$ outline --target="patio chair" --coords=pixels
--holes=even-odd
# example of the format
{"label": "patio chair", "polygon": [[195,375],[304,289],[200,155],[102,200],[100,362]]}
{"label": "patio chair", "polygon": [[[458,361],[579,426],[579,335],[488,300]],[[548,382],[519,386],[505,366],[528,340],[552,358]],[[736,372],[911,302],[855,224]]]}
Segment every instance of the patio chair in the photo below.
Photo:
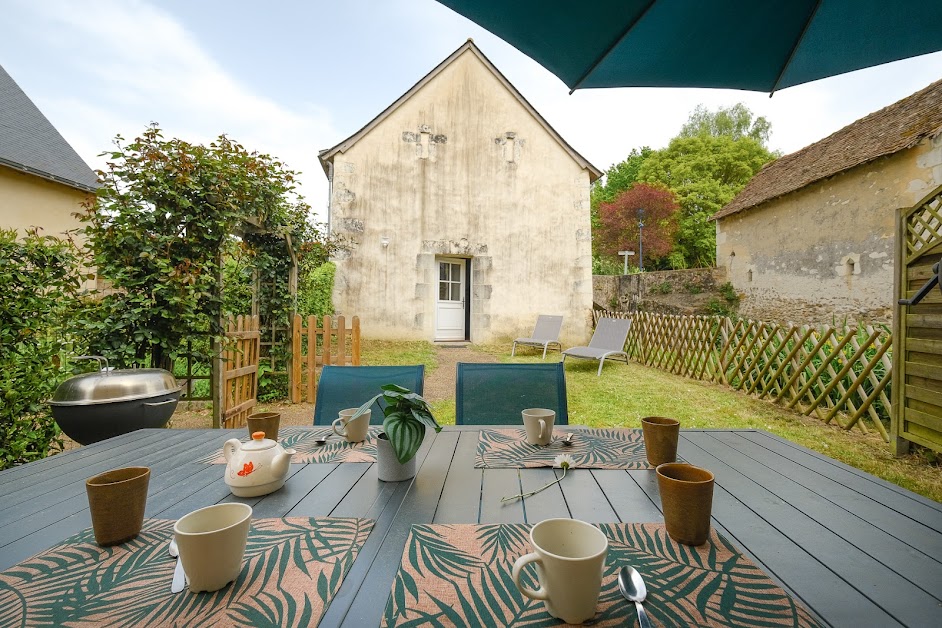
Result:
{"label": "patio chair", "polygon": [[545,359],[547,350],[551,345],[555,345],[556,350],[561,351],[561,345],[558,340],[563,318],[562,316],[539,315],[531,337],[525,338],[518,338],[514,340],[512,348],[512,356],[514,356],[517,344],[544,348],[542,358]]}
{"label": "patio chair", "polygon": [[624,349],[631,323],[631,319],[601,318],[598,323],[588,346],[573,347],[562,352],[564,362],[567,356],[579,358],[600,360],[597,376],[601,375],[605,359],[615,356],[621,356],[627,364],[628,356]]}
{"label": "patio chair", "polygon": [[[396,384],[423,395],[424,365],[392,366],[335,366],[325,365],[322,370],[317,388],[314,415],[314,425],[330,425],[338,416],[339,411],[347,408],[358,407],[375,395],[382,392],[381,386],[385,384]],[[384,418],[382,411],[386,403],[381,399],[373,404],[370,424],[381,425]]]}
{"label": "patio chair", "polygon": [[568,410],[564,369],[561,362],[546,364],[459,363],[456,367],[456,425],[522,425],[521,411],[528,408],[546,408],[556,411],[555,425],[568,425]]}

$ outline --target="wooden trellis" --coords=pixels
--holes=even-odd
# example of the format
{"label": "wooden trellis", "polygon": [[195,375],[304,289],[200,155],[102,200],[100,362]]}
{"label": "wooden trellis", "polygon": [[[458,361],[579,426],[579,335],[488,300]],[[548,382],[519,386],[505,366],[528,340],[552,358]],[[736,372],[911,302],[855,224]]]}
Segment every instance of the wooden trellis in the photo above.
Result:
{"label": "wooden trellis", "polygon": [[[898,357],[893,389],[892,445],[895,453],[905,453],[911,442],[942,452],[942,290],[933,286],[917,304],[897,306],[894,318],[897,343],[894,352]],[[895,295],[899,298],[910,299],[935,276],[932,266],[942,262],[942,185],[913,207],[901,212],[897,226],[896,285]]]}
{"label": "wooden trellis", "polygon": [[309,402],[314,403],[316,395],[317,368],[326,365],[360,365],[360,318],[354,315],[347,328],[345,316],[323,316],[320,322],[316,316],[307,316],[306,323],[299,314],[294,316],[292,328],[292,349],[290,391],[290,399],[292,403]]}
{"label": "wooden trellis", "polygon": [[816,328],[710,316],[676,316],[640,312],[634,314],[626,349],[633,360],[683,376],[727,385],[737,390],[782,403],[807,415],[814,415],[826,422],[834,421],[844,429],[858,428],[866,433],[869,426],[877,430],[885,440],[890,440],[883,422],[889,420],[888,388],[892,377],[891,353],[892,335],[889,330],[871,327],[837,329],[832,327]]}
{"label": "wooden trellis", "polygon": [[240,316],[235,319],[228,319],[225,328],[225,342],[220,360],[222,371],[219,395],[221,403],[217,405],[221,410],[214,418],[214,427],[234,428],[246,425],[246,419],[256,405],[260,337],[258,316]]}

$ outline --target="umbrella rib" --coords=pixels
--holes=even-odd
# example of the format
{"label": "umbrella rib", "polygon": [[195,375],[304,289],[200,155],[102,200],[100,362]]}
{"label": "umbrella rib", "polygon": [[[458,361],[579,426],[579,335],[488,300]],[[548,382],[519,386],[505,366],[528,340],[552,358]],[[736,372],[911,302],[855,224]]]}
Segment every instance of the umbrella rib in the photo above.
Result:
{"label": "umbrella rib", "polygon": [[588,77],[604,60],[621,42],[636,25],[641,21],[657,0],[650,0],[644,10],[640,12],[637,18],[627,25],[623,31],[613,42],[609,47],[605,49],[602,53],[587,69],[571,88],[569,94],[574,93]]}
{"label": "umbrella rib", "polygon": [[782,79],[786,71],[789,67],[801,43],[810,27],[813,20],[821,5],[822,0],[817,0],[812,10],[809,15],[801,32],[795,42],[771,89],[769,96],[771,98]]}

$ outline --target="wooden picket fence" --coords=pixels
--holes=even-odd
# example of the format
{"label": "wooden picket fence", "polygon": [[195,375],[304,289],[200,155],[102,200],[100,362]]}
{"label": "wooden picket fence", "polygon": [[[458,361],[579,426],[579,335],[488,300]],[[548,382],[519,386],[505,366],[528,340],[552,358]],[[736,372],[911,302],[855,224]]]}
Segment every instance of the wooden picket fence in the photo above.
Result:
{"label": "wooden picket fence", "polygon": [[239,316],[227,320],[224,333],[225,339],[221,357],[222,375],[220,385],[221,414],[218,418],[218,426],[226,428],[242,427],[246,425],[246,419],[255,407],[258,384],[258,371],[260,344],[259,316]]}
{"label": "wooden picket fence", "polygon": [[[892,375],[891,349],[892,335],[889,330],[869,326],[845,328],[797,326],[713,316],[679,316],[638,312],[630,314],[633,320],[626,347],[630,357],[641,363],[691,378],[723,384],[761,399],[770,399],[810,416],[814,415],[827,423],[834,422],[848,430],[856,426],[864,432],[875,428],[888,443],[886,425],[890,417],[889,387]],[[595,319],[605,316],[625,317],[623,313],[601,312]]]}
{"label": "wooden picket fence", "polygon": [[307,402],[314,403],[316,396],[317,369],[325,365],[360,365],[360,322],[358,316],[353,316],[348,328],[344,316],[323,316],[319,321],[317,316],[310,316],[305,320],[297,314],[292,321],[292,352],[290,386],[290,402],[295,403]]}

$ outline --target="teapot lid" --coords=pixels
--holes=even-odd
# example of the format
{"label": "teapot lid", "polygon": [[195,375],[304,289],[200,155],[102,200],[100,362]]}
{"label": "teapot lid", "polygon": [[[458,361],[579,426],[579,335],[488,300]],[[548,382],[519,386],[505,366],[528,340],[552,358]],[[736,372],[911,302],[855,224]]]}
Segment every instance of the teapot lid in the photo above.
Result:
{"label": "teapot lid", "polygon": [[266,434],[264,431],[256,431],[251,434],[252,440],[242,446],[242,451],[261,451],[273,448],[277,443],[273,440],[265,438]]}

